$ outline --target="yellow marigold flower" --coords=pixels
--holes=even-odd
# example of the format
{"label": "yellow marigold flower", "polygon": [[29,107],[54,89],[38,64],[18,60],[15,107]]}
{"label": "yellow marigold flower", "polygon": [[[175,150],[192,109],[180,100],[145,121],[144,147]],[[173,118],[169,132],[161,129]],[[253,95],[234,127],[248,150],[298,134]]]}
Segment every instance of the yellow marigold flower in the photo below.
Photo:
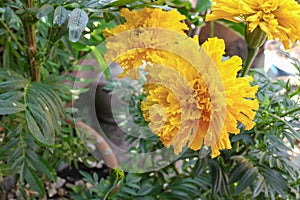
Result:
{"label": "yellow marigold flower", "polygon": [[126,22],[123,24],[116,27],[112,29],[106,29],[104,32],[104,36],[107,37],[118,34],[124,31],[131,30],[138,28],[154,27],[159,28],[165,28],[183,33],[184,30],[188,30],[188,26],[180,21],[184,20],[186,17],[182,15],[175,10],[168,11],[164,11],[159,8],[152,9],[154,8],[144,8],[139,11],[133,10],[135,11],[130,11],[129,9],[123,8],[120,13],[125,18]]}
{"label": "yellow marigold flower", "polygon": [[212,9],[212,13],[206,16],[206,21],[216,20],[222,18],[232,21],[236,22],[241,21],[245,21],[248,25],[249,31],[252,32],[259,27],[262,31],[266,33],[269,39],[278,39],[283,42],[285,48],[288,49],[290,45],[290,41],[294,42],[300,38],[300,28],[299,24],[300,18],[300,5],[294,0],[233,0],[229,1],[225,0],[213,0]]}
{"label": "yellow marigold flower", "polygon": [[[123,75],[136,78],[138,67],[146,63],[147,80],[145,86],[146,98],[141,107],[145,119],[149,124],[151,131],[157,135],[166,147],[174,146],[174,154],[179,154],[185,146],[195,150],[199,149],[204,145],[212,147],[212,158],[220,154],[219,150],[231,148],[229,133],[239,134],[238,122],[243,123],[246,129],[251,129],[254,125],[253,119],[258,106],[255,94],[257,86],[253,87],[249,85],[250,78],[237,78],[237,73],[241,68],[242,60],[235,56],[226,61],[222,62],[225,46],[223,40],[215,38],[208,40],[201,49],[196,38],[189,38],[183,31],[184,27],[180,21],[183,17],[175,11],[166,12],[159,9],[142,9],[144,10],[131,12],[127,10],[122,12],[128,22],[106,32],[107,37],[106,42],[107,52],[105,57],[108,62],[113,61],[118,62],[124,70]],[[157,18],[150,18],[150,13],[156,13]],[[168,20],[162,23],[158,16]],[[172,15],[176,15],[174,23]]]}
{"label": "yellow marigold flower", "polygon": [[[147,98],[142,104],[145,119],[149,122],[149,126],[152,131],[157,134],[165,146],[173,145],[175,153],[178,154],[187,143],[190,149],[199,150],[203,144],[206,145],[205,141],[212,118],[211,115],[212,110],[211,95],[204,80],[192,65],[182,58],[169,52],[161,52],[160,54],[156,54],[151,57],[151,62],[171,67],[175,72],[167,68],[156,65],[145,67],[148,73],[147,82],[154,83],[159,82],[159,79],[168,80],[168,88],[160,84],[146,86]],[[212,59],[219,70],[225,90],[226,108],[225,121],[221,132],[218,137],[216,142],[212,145],[212,157],[216,157],[220,154],[219,150],[224,149],[231,149],[231,144],[229,138],[229,133],[237,134],[241,131],[237,128],[238,122],[242,122],[247,130],[251,129],[256,124],[252,121],[255,116],[255,112],[258,108],[258,102],[255,98],[255,94],[257,90],[257,86],[251,87],[249,83],[250,78],[237,78],[237,73],[241,68],[242,61],[239,57],[234,56],[222,63],[222,56],[224,55],[225,45],[223,40],[215,38],[211,38],[201,46]],[[197,130],[192,141],[190,141],[193,130]],[[179,135],[178,140],[174,137]]]}
{"label": "yellow marigold flower", "polygon": [[[174,38],[168,37],[169,31],[179,32],[180,36],[185,38],[187,37],[183,30],[189,30],[186,24],[182,22],[186,17],[175,10],[165,11],[159,8],[144,8],[138,11],[131,11],[125,8],[121,10],[121,15],[127,20],[124,24],[116,26],[112,29],[107,29],[103,32],[107,42],[106,46],[108,50],[105,59],[109,62],[113,61],[118,63],[126,70],[119,76],[121,77],[128,71],[142,64],[141,60],[148,61],[148,56],[156,53],[157,49],[163,48],[164,46],[175,43]],[[131,78],[136,78],[132,71]],[[158,38],[164,38],[164,41],[158,40]],[[136,49],[133,51],[126,51],[129,49]],[[119,55],[121,51],[123,54]],[[165,28],[168,31],[164,31]],[[111,37],[116,36],[118,37]]]}

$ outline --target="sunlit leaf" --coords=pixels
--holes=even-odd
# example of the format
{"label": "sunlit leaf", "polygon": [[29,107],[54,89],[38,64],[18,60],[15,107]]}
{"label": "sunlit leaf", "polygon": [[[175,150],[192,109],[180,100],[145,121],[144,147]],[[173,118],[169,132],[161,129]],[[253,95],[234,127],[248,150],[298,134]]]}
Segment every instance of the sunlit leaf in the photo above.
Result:
{"label": "sunlit leaf", "polygon": [[81,9],[77,8],[71,11],[69,22],[69,39],[73,42],[77,42],[79,39],[88,22],[88,15]]}
{"label": "sunlit leaf", "polygon": [[54,13],[53,24],[59,26],[63,25],[68,19],[69,15],[68,17],[68,12],[63,6],[59,6],[55,9]]}

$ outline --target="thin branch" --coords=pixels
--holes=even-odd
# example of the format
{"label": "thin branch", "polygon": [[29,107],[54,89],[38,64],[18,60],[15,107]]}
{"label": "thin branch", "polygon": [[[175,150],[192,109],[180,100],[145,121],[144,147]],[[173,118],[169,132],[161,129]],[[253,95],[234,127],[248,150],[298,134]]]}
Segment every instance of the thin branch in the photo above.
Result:
{"label": "thin branch", "polygon": [[17,45],[20,50],[26,52],[26,50],[20,43],[13,32],[11,31],[4,21],[0,18],[0,21],[1,23],[9,34],[13,40]]}
{"label": "thin branch", "polygon": [[280,117],[284,117],[295,112],[300,111],[300,107],[299,107],[292,109],[280,115]]}

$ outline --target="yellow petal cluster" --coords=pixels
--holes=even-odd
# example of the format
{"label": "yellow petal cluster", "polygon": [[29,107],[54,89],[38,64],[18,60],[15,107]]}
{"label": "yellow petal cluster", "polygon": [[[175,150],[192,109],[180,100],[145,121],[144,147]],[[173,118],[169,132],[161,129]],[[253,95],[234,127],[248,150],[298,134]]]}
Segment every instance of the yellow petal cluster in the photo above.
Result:
{"label": "yellow petal cluster", "polygon": [[206,21],[209,21],[223,18],[235,22],[240,21],[244,21],[248,23],[249,31],[252,32],[258,27],[268,35],[268,39],[278,39],[283,43],[285,48],[288,49],[290,46],[290,42],[294,42],[300,38],[300,27],[299,23],[300,19],[300,5],[294,0],[230,0],[232,1],[224,0],[213,0],[212,9],[212,13],[206,16]]}
{"label": "yellow petal cluster", "polygon": [[145,8],[139,11],[133,10],[135,11],[131,11],[128,9],[124,8],[120,11],[121,17],[122,15],[125,19],[127,21],[123,24],[116,27],[112,29],[106,29],[104,32],[104,36],[107,37],[118,34],[124,31],[136,29],[135,28],[155,27],[160,28],[165,28],[183,33],[184,30],[188,30],[188,29],[187,25],[181,22],[181,21],[185,19],[186,17],[180,14],[175,10],[173,10],[166,12],[159,8],[154,9],[150,8]]}
{"label": "yellow petal cluster", "polygon": [[[107,53],[104,57],[109,61],[119,62],[124,71],[122,75],[130,76],[136,78],[135,69],[146,63],[145,71],[147,80],[144,89],[147,95],[141,106],[145,120],[149,122],[149,127],[160,139],[166,147],[174,146],[174,154],[180,153],[185,146],[195,150],[199,149],[204,145],[212,147],[212,157],[217,157],[222,149],[231,149],[229,134],[237,134],[241,131],[237,128],[238,122],[243,123],[246,129],[250,129],[255,125],[253,121],[258,105],[255,95],[258,87],[249,85],[251,78],[237,78],[237,72],[241,69],[242,61],[239,57],[234,56],[225,61],[221,61],[224,54],[225,46],[223,39],[212,38],[205,42],[201,49],[196,38],[192,39],[186,36],[182,30],[184,26],[180,21],[183,17],[171,11],[167,12],[162,10],[145,8],[140,11],[123,11],[123,15],[128,21],[123,25],[118,26],[111,30],[107,31]],[[152,13],[160,13],[154,18],[148,18]],[[163,23],[159,16],[170,21]],[[163,29],[171,29],[171,34]],[[161,23],[165,27],[161,30]],[[194,53],[200,51],[204,54]]]}
{"label": "yellow petal cluster", "polygon": [[[152,131],[158,135],[165,146],[173,145],[175,153],[179,153],[187,142],[190,149],[197,150],[201,148],[205,137],[212,119],[211,114],[212,109],[211,96],[205,82],[193,66],[180,57],[169,52],[160,52],[160,54],[154,54],[151,58],[151,62],[168,66],[175,70],[177,73],[164,67],[157,66],[145,67],[148,73],[147,80],[150,82],[157,82],[153,78],[167,80],[174,85],[167,88],[159,84],[150,86],[145,88],[147,95],[146,101],[142,103],[142,109],[146,120],[149,121],[149,126]],[[255,112],[258,108],[258,102],[255,96],[258,86],[251,87],[249,83],[252,79],[244,77],[237,78],[237,72],[241,69],[242,61],[238,56],[234,56],[222,63],[222,57],[225,53],[225,45],[223,39],[211,38],[202,45],[202,47],[215,63],[220,74],[225,88],[226,110],[225,119],[222,131],[212,148],[212,157],[218,156],[221,149],[231,149],[231,144],[229,138],[229,133],[237,134],[241,131],[237,127],[240,121],[248,131],[256,124],[252,121],[255,116]],[[193,140],[189,142],[191,138],[190,134],[193,127],[197,127]],[[174,141],[175,135],[182,134],[179,140]],[[185,118],[181,119],[184,114]],[[154,105],[160,105],[159,107]]]}

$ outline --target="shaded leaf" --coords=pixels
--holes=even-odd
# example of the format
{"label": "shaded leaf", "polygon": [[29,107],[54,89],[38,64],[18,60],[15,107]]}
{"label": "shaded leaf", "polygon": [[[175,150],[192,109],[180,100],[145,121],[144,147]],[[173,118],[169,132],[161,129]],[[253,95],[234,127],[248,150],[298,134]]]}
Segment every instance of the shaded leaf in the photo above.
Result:
{"label": "shaded leaf", "polygon": [[245,174],[245,173],[250,167],[249,163],[245,162],[241,162],[243,163],[238,164],[236,168],[232,171],[230,176],[229,179],[229,184],[231,184],[241,179],[242,175]]}
{"label": "shaded leaf", "polygon": [[26,152],[28,156],[31,161],[31,163],[34,163],[34,168],[40,172],[46,175],[51,181],[55,181],[56,179],[55,173],[48,162],[46,162],[34,152],[31,150],[27,150]]}
{"label": "shaded leaf", "polygon": [[25,173],[25,179],[30,186],[34,191],[38,192],[38,194],[43,195],[46,193],[45,190],[44,186],[42,181],[38,176],[32,169],[28,168],[26,168]]}
{"label": "shaded leaf", "polygon": [[32,116],[29,110],[26,110],[25,112],[28,128],[30,132],[32,135],[36,140],[44,145],[49,146],[53,146],[53,143],[49,143],[49,141],[55,141],[51,138],[45,138],[43,134],[38,126],[36,121],[35,120]]}
{"label": "shaded leaf", "polygon": [[25,110],[25,105],[19,102],[14,102],[7,100],[0,100],[0,115],[2,115],[13,114],[18,113]]}
{"label": "shaded leaf", "polygon": [[44,5],[40,8],[38,9],[37,14],[37,18],[39,19],[50,14],[53,10],[54,9],[52,5],[46,4]]}
{"label": "shaded leaf", "polygon": [[257,174],[258,172],[256,167],[251,167],[253,168],[250,168],[244,173],[239,182],[237,187],[236,188],[234,192],[235,195],[238,195],[239,194],[249,186],[251,186],[251,185],[257,176]]}

